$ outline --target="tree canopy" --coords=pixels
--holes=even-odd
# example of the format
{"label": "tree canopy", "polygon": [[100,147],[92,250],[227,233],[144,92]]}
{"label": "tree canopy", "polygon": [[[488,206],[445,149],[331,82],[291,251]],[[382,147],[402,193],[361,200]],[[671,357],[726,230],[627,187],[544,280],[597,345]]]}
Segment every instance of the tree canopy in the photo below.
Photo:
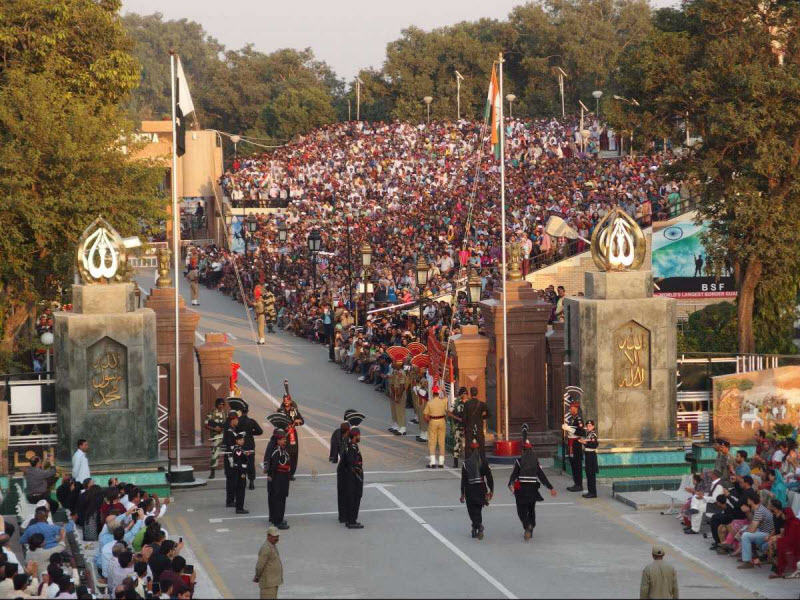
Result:
{"label": "tree canopy", "polygon": [[57,289],[71,281],[75,248],[81,233],[99,214],[104,216],[125,235],[136,234],[162,216],[164,200],[159,188],[164,172],[148,163],[128,160],[124,153],[125,134],[131,130],[121,107],[139,80],[138,65],[129,52],[132,45],[118,17],[119,2],[110,0],[22,0],[11,3],[0,3],[0,44],[3,60],[0,66],[0,193],[5,200],[0,218],[0,338],[7,351],[38,300],[54,297]]}

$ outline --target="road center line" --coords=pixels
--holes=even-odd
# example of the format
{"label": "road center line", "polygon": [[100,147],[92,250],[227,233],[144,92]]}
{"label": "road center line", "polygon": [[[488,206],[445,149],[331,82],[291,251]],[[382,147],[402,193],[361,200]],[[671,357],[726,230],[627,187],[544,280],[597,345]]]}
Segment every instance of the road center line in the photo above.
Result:
{"label": "road center line", "polygon": [[512,599],[516,599],[515,595],[445,537],[418,515],[416,513],[380,484],[374,486],[399,508],[407,514],[456,555],[507,598]]}
{"label": "road center line", "polygon": [[[262,394],[277,408],[282,404],[271,394],[270,394],[244,370],[239,369],[238,374],[248,381],[254,388]],[[307,433],[311,434],[316,439],[328,450],[330,450],[330,443],[321,436],[310,426],[306,424],[307,425],[303,425]],[[201,340],[205,340],[199,332],[195,332],[195,335]]]}

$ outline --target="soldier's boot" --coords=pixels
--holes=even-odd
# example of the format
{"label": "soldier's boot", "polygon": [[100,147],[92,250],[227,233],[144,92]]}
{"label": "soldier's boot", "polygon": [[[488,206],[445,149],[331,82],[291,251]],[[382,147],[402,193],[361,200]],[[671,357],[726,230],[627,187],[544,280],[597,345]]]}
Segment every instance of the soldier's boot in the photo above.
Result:
{"label": "soldier's boot", "polygon": [[259,337],[258,344],[261,345],[265,345],[265,339],[266,338],[262,337],[260,339]]}
{"label": "soldier's boot", "polygon": [[272,324],[268,325],[268,332],[271,333],[275,333],[275,332],[272,325],[270,325]]}
{"label": "soldier's boot", "polygon": [[478,534],[478,530],[477,528],[473,526],[471,532],[471,537],[473,538],[477,538]]}
{"label": "soldier's boot", "polygon": [[484,526],[482,525],[480,525],[478,531],[477,538],[480,540],[482,540],[484,536]]}
{"label": "soldier's boot", "polygon": [[210,471],[208,479],[210,480],[215,478],[215,468],[211,468]]}
{"label": "soldier's boot", "polygon": [[532,537],[532,529],[533,529],[530,525],[529,527],[525,529],[524,535],[524,539],[525,541],[529,541]]}
{"label": "soldier's boot", "polygon": [[453,460],[453,468],[458,468],[459,464],[459,460],[458,457],[454,457]]}
{"label": "soldier's boot", "polygon": [[250,490],[254,490],[255,489],[254,480],[250,480],[248,489]]}

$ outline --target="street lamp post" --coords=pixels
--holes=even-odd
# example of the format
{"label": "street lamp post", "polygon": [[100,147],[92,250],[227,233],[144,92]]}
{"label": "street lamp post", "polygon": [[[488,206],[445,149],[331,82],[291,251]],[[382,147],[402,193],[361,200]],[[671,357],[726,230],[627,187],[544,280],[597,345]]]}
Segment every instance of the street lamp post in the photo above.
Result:
{"label": "street lamp post", "polygon": [[[635,99],[631,99],[619,96],[620,95],[613,95],[614,99],[636,107],[640,106],[639,102]],[[635,158],[633,146],[633,134],[634,126],[631,126],[630,141],[630,146],[629,151],[631,158]]]}
{"label": "street lamp post", "polygon": [[592,96],[596,99],[596,113],[598,120],[600,116],[599,105],[600,99],[603,95],[603,92],[601,90],[597,90],[592,92]]}
{"label": "street lamp post", "polygon": [[[353,300],[352,277],[352,261],[351,238],[351,214],[348,213],[346,217],[346,233],[347,255],[348,280],[349,300],[349,309],[353,311]],[[358,218],[358,209],[354,209],[354,215]],[[356,308],[356,323],[358,316]]]}
{"label": "street lamp post", "polygon": [[372,248],[366,239],[362,244],[360,249],[363,269],[362,274],[363,295],[364,305],[364,324],[366,327],[366,323],[368,308],[368,298],[367,300],[369,282],[370,278],[369,277],[371,268]]}
{"label": "street lamp post", "polygon": [[40,342],[46,346],[46,361],[45,372],[48,373],[50,372],[50,349],[54,342],[54,337],[53,333],[48,331],[43,333],[40,338]]}
{"label": "street lamp post", "polygon": [[513,103],[516,99],[516,96],[513,94],[509,94],[505,96],[507,101],[508,101],[509,105],[509,119],[513,119]]}
{"label": "street lamp post", "polygon": [[362,80],[358,77],[355,78],[356,84],[356,121],[360,120],[360,93],[361,85],[363,84]]}
{"label": "street lamp post", "polygon": [[310,232],[307,240],[308,248],[311,254],[312,260],[312,267],[313,289],[314,294],[316,295],[316,289],[317,285],[316,270],[317,254],[320,250],[322,241],[319,229],[315,228]]}
{"label": "street lamp post", "polygon": [[278,238],[281,245],[281,254],[280,275],[282,278],[285,268],[285,258],[286,250],[285,243],[287,239],[287,229],[285,221],[281,221],[278,226]]}
{"label": "street lamp post", "polygon": [[473,305],[473,324],[477,325],[478,321],[477,312],[479,303],[481,298],[482,286],[481,278],[478,276],[477,272],[473,267],[470,271],[467,283],[468,294],[470,303]]}
{"label": "street lamp post", "polygon": [[556,67],[558,73],[560,94],[561,98],[562,115],[562,119],[565,119],[565,113],[564,90],[564,78],[568,76],[565,71],[559,67]]}
{"label": "street lamp post", "polygon": [[427,122],[429,125],[430,121],[430,105],[433,99],[431,96],[424,96],[423,101],[427,107]]}

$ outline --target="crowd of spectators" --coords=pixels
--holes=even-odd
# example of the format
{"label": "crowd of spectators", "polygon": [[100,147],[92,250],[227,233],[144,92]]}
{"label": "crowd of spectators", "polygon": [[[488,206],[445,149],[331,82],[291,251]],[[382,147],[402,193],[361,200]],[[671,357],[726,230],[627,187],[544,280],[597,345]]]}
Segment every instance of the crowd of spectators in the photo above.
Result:
{"label": "crowd of spectators", "polygon": [[770,565],[770,578],[793,576],[797,571],[800,554],[800,522],[792,507],[798,505],[794,490],[800,489],[800,466],[798,462],[796,437],[777,440],[769,437],[762,430],[756,435],[756,453],[750,458],[744,449],[731,454],[730,443],[725,440],[715,440],[717,456],[713,469],[693,475],[693,484],[685,490],[688,496],[681,513],[686,534],[710,534],[713,542],[709,548],[719,554],[738,558],[738,569],[753,569],[765,564]]}
{"label": "crowd of spectators", "polygon": [[[62,473],[53,498],[51,489],[59,474],[47,463],[35,456],[25,473],[27,501],[36,503],[32,518],[22,525],[22,533],[19,540],[25,552],[25,563],[21,562],[8,547],[8,535],[0,536],[0,597],[71,598],[103,597],[98,591],[105,590],[108,598],[192,598],[196,574],[181,555],[183,539],[171,539],[162,522],[171,500],[111,477],[103,486],[91,476],[87,455],[88,443],[82,439],[74,456],[72,474]],[[82,578],[76,566],[75,547],[79,547],[91,567]],[[60,507],[65,510],[66,524],[59,524],[53,520]],[[75,545],[68,543],[67,535],[74,536]]]}
{"label": "crowd of spectators", "polygon": [[[333,333],[324,334],[325,306],[336,315],[345,309],[365,327],[365,309],[451,296],[456,287],[463,289],[463,265],[479,274],[484,298],[495,288],[501,254],[499,191],[499,167],[478,122],[462,120],[427,124],[344,122],[319,129],[265,155],[238,159],[220,182],[235,208],[271,206],[272,201],[282,201],[289,207],[280,214],[258,213],[253,233],[242,222],[236,243],[247,241],[248,254],[234,253],[214,246],[195,251],[201,281],[240,300],[249,300],[257,283],[275,292],[280,325],[306,337],[329,339]],[[606,160],[599,155],[602,126],[589,121],[585,153],[580,149],[577,121],[539,120],[510,120],[507,125],[506,187],[508,240],[524,246],[524,272],[565,254],[585,250],[585,242],[550,237],[543,229],[550,215],[560,215],[585,238],[614,205],[619,205],[644,225],[684,210],[692,195],[692,186],[667,175],[663,167],[673,159],[669,152],[652,152]],[[312,255],[306,241],[315,228],[323,238],[322,251]],[[416,272],[420,256],[429,264],[425,288],[418,288]],[[372,262],[368,274],[362,270],[361,245],[365,241],[372,247]],[[403,326],[402,331],[426,329],[422,314],[413,325]],[[470,307],[462,307],[464,319],[471,319]],[[280,241],[279,230],[286,231],[286,241]]]}

